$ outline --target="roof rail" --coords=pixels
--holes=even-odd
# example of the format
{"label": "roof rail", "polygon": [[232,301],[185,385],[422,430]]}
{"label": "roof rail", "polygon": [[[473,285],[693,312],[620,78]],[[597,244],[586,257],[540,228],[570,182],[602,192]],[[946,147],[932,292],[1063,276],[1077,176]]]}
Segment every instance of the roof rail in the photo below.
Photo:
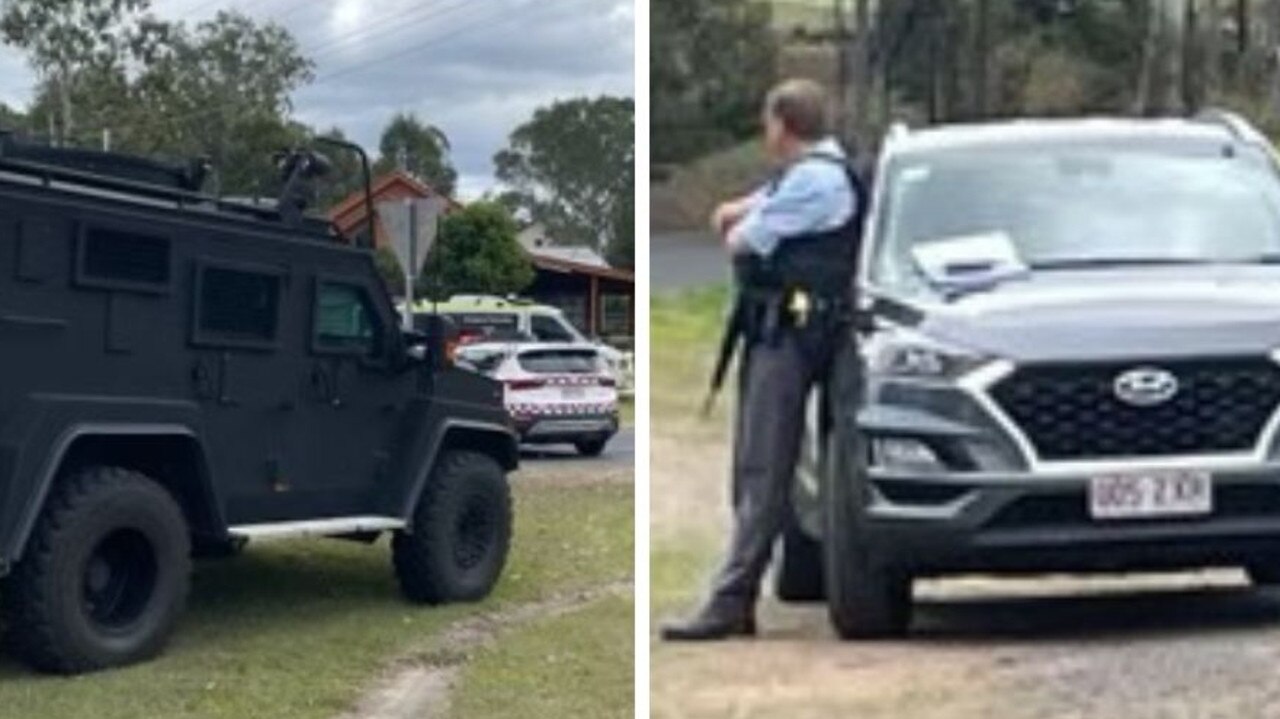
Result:
{"label": "roof rail", "polygon": [[1235,138],[1246,142],[1268,144],[1267,139],[1240,114],[1236,112],[1221,108],[1206,108],[1196,113],[1192,118],[1193,121],[1218,125],[1229,131]]}

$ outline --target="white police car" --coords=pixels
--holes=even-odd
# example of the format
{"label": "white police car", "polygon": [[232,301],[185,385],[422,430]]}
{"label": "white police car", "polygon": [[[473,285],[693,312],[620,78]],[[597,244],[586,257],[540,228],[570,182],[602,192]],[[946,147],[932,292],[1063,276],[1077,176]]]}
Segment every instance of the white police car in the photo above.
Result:
{"label": "white police car", "polygon": [[598,348],[575,343],[476,343],[459,347],[454,360],[461,366],[475,370],[503,383],[505,404],[523,443],[528,444],[572,443],[582,455],[598,456],[619,427],[617,381]]}

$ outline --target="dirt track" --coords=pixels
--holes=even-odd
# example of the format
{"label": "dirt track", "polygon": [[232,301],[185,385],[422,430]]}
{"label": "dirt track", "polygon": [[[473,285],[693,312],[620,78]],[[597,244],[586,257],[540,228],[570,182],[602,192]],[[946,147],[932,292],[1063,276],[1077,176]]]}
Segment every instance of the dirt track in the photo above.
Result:
{"label": "dirt track", "polygon": [[[1076,717],[1220,717],[1227,719],[1280,716],[1280,594],[1254,592],[1235,569],[1185,574],[1091,578],[1057,577],[1011,580],[971,578],[919,583],[917,618],[910,641],[842,645],[829,631],[823,606],[782,606],[769,600],[761,610],[762,638],[700,647],[655,644],[652,662],[652,711],[654,717],[781,717],[803,719],[810,717],[1010,719]],[[724,522],[725,455],[723,445],[679,440],[681,431],[654,437],[652,458],[653,536],[655,547],[686,545],[693,536],[714,547]],[[688,586],[684,602],[694,601],[699,587]]]}

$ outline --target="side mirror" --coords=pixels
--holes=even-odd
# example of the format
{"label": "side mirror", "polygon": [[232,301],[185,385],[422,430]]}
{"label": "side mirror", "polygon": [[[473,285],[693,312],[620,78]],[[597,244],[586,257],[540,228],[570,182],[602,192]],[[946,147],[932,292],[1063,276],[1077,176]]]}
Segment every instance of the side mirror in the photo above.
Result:
{"label": "side mirror", "polygon": [[456,347],[457,333],[455,324],[443,316],[431,314],[419,319],[417,330],[404,332],[406,352],[409,359],[416,362],[427,363],[438,370],[452,364],[452,350]]}

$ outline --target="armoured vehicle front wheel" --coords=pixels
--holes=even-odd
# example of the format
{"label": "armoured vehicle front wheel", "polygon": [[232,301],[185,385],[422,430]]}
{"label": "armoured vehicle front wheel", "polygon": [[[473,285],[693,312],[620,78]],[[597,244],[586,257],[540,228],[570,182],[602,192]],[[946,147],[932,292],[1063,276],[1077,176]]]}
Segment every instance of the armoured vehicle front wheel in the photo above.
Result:
{"label": "armoured vehicle front wheel", "polygon": [[510,493],[504,472],[495,460],[485,455],[468,451],[451,451],[442,456],[427,482],[414,513],[410,530],[397,532],[393,539],[393,561],[402,591],[411,601],[435,604],[456,601],[477,601],[488,594],[504,566],[509,546],[512,522]]}
{"label": "armoured vehicle front wheel", "polygon": [[22,557],[2,589],[11,646],[21,658],[40,671],[75,673],[131,663],[152,657],[163,647],[185,602],[190,580],[189,533],[180,507],[165,489],[139,473],[117,468],[92,467],[60,480],[45,508]]}

